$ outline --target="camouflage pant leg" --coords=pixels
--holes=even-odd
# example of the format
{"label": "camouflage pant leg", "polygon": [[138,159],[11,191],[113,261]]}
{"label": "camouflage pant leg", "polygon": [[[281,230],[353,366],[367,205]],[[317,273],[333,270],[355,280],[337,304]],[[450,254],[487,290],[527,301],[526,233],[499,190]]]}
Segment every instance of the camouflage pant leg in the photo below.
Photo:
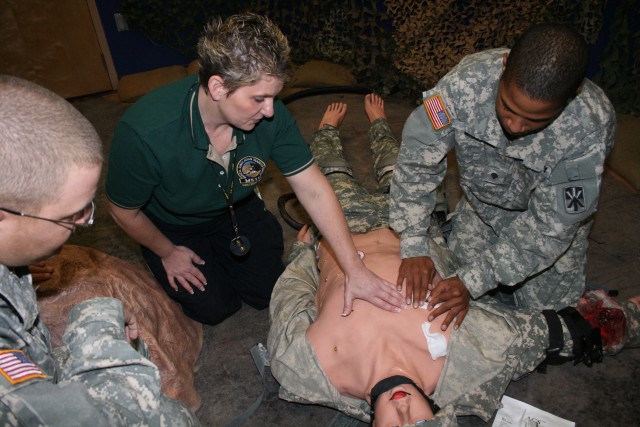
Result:
{"label": "camouflage pant leg", "polygon": [[487,304],[472,302],[466,318],[460,328],[452,332],[449,344],[449,353],[434,396],[435,401],[440,405],[453,404],[459,415],[477,415],[489,418],[496,408],[506,388],[513,379],[517,379],[533,371],[545,358],[548,345],[548,328],[542,314],[533,311],[519,312],[499,304]]}
{"label": "camouflage pant leg", "polygon": [[373,165],[378,183],[378,192],[387,192],[391,181],[392,172],[397,161],[399,149],[399,143],[393,135],[392,131],[387,121],[383,118],[379,118],[372,123],[369,132],[369,138],[373,156]]}
{"label": "camouflage pant leg", "polygon": [[352,170],[351,166],[346,160],[343,154],[342,145],[340,140],[338,128],[330,125],[326,125],[312,134],[310,147],[313,155],[322,172],[326,175],[336,172],[352,175]]}
{"label": "camouflage pant leg", "polygon": [[629,301],[626,301],[620,305],[625,313],[627,324],[627,339],[625,343],[625,348],[636,348],[640,347],[640,307],[633,302]]}
{"label": "camouflage pant leg", "polygon": [[[519,311],[513,310],[511,318],[515,321],[519,323],[519,328],[527,338],[529,342],[527,346],[529,350],[522,352],[526,355],[530,349],[537,348],[546,350],[548,345],[548,326],[544,317],[536,310],[529,310]],[[625,316],[627,329],[623,344],[625,348],[636,348],[640,347],[640,307],[631,301],[625,301],[618,306],[623,310]],[[574,343],[565,321],[561,317],[561,321],[563,336],[563,347],[559,356],[566,357],[573,356],[573,351]],[[538,363],[535,358],[526,360],[529,368],[535,367]],[[621,350],[617,350],[614,352],[605,352],[605,354],[614,354]]]}
{"label": "camouflage pant leg", "polygon": [[[371,194],[364,188],[348,173],[343,169],[339,170],[327,167],[322,169],[333,188],[341,204],[351,232],[356,233],[363,233],[371,230],[388,227],[388,196],[379,193]],[[312,137],[311,150],[318,163],[322,159],[342,160],[345,166],[350,170],[350,166],[344,157],[338,129],[328,126],[315,132]],[[338,160],[335,164],[341,163]]]}
{"label": "camouflage pant leg", "polygon": [[[540,363],[546,358],[546,351],[549,346],[549,328],[543,315],[539,311],[525,310],[511,310],[511,322],[516,325],[522,336],[521,346],[519,350],[519,367],[514,376],[515,380],[535,370]],[[563,323],[563,335],[565,344],[564,349],[572,350],[573,346],[569,332]]]}
{"label": "camouflage pant leg", "polygon": [[311,137],[310,147],[313,155],[316,160],[326,155],[333,154],[343,157],[342,147],[340,139],[339,129],[333,126],[328,125],[314,132]]}
{"label": "camouflage pant leg", "polygon": [[388,197],[386,194],[376,193],[371,194],[350,176],[344,173],[335,173],[327,176],[327,177],[335,192],[341,205],[351,232],[354,233],[362,233],[377,229],[389,227],[388,214]]}

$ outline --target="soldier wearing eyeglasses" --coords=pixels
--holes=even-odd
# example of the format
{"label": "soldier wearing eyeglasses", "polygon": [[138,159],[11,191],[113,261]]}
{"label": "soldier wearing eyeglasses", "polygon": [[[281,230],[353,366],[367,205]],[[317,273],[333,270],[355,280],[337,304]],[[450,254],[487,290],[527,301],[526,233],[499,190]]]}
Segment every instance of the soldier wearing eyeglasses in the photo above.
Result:
{"label": "soldier wearing eyeglasses", "polygon": [[161,394],[158,368],[130,346],[128,340],[137,338],[136,320],[124,312],[122,302],[112,298],[94,298],[76,305],[70,312],[64,338],[65,346],[53,352],[48,330],[39,317],[36,295],[26,266],[56,254],[76,227],[92,225],[95,208],[94,198],[103,159],[100,139],[89,122],[64,99],[32,83],[11,76],[0,76],[0,426],[55,426],[88,425],[97,426],[162,425],[181,426],[200,425],[192,413],[180,403]]}

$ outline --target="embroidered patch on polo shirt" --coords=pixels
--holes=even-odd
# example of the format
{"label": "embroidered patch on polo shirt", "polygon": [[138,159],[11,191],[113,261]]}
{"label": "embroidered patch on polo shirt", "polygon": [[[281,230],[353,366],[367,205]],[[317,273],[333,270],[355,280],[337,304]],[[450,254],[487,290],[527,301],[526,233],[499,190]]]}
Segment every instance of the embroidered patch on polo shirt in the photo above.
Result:
{"label": "embroidered patch on polo shirt", "polygon": [[246,186],[254,185],[258,183],[266,170],[266,166],[265,162],[258,158],[253,156],[248,156],[243,158],[238,162],[237,169],[237,173],[239,177],[239,181],[241,185]]}
{"label": "embroidered patch on polo shirt", "polygon": [[424,105],[427,113],[433,126],[436,131],[441,129],[451,124],[450,117],[445,107],[440,94],[437,94],[432,97],[424,101]]}
{"label": "embroidered patch on polo shirt", "polygon": [[5,350],[0,352],[0,372],[11,384],[15,385],[34,378],[46,378],[46,374],[37,366],[20,350]]}

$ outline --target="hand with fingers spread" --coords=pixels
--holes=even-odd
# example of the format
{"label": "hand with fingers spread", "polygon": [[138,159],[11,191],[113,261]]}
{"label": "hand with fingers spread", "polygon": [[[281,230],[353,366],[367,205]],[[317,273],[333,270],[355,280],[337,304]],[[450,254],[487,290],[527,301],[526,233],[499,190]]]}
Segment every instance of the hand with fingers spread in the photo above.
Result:
{"label": "hand with fingers spread", "polygon": [[441,326],[442,330],[446,330],[451,322],[455,319],[454,329],[457,329],[462,323],[469,309],[470,294],[462,281],[457,275],[450,278],[442,280],[434,286],[430,294],[428,304],[428,308],[433,310],[430,314],[428,320],[431,321],[441,314],[446,313],[446,317]]}
{"label": "hand with fingers spread", "polygon": [[404,258],[400,266],[396,286],[398,291],[402,291],[403,282],[406,286],[405,295],[407,305],[413,305],[414,309],[425,304],[427,292],[433,288],[433,284],[436,274],[436,270],[433,262],[430,257],[423,256],[418,257]]}
{"label": "hand with fingers spread", "polygon": [[[352,312],[353,302],[356,298],[364,300],[384,310],[395,312],[399,312],[402,305],[403,305],[401,295],[395,290],[393,285],[375,274],[368,269],[362,263],[362,268],[357,271],[347,275],[345,281],[344,303],[342,317],[347,316]],[[296,240],[309,244],[312,240],[311,232],[306,224],[299,232]]]}
{"label": "hand with fingers spread", "polygon": [[176,246],[175,249],[166,256],[162,258],[162,263],[168,278],[169,283],[174,290],[178,291],[178,282],[189,294],[194,294],[194,287],[203,292],[206,285],[206,279],[203,274],[195,265],[204,265],[204,260],[187,247],[181,246]]}
{"label": "hand with fingers spread", "polygon": [[347,316],[352,312],[353,302],[356,298],[364,300],[384,310],[392,312],[399,312],[403,304],[401,294],[397,292],[392,283],[390,283],[376,275],[362,264],[362,268],[357,271],[347,275],[345,281],[344,304],[342,316]]}

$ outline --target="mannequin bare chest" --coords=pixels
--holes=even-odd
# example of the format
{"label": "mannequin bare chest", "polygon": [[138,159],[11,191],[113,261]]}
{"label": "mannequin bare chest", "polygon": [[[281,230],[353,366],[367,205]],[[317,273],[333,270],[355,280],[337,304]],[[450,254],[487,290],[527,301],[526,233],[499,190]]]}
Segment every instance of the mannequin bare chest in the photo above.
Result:
{"label": "mannequin bare chest", "polygon": [[[391,375],[400,374],[415,379],[419,378],[428,394],[435,389],[445,358],[440,357],[433,361],[423,330],[428,314],[427,309],[406,307],[401,313],[386,312],[362,300],[355,300],[354,311],[347,317],[341,317],[344,288],[344,277],[330,249],[320,247],[319,254],[320,284],[317,295],[318,317],[306,333],[323,368],[336,388],[343,394],[366,399],[371,383]],[[400,263],[398,238],[389,230],[385,229],[353,237],[357,248],[364,253],[364,262],[372,271],[394,284]],[[438,334],[441,320],[436,319],[428,327],[430,332]]]}

